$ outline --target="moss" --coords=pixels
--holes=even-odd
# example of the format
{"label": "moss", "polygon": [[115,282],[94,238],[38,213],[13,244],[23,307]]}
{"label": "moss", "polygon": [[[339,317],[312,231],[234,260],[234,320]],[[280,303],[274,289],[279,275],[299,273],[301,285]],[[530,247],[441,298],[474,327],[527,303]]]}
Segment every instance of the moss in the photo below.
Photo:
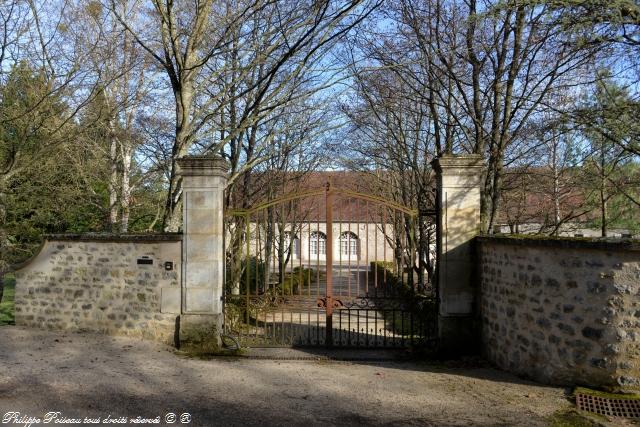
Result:
{"label": "moss", "polygon": [[118,233],[90,233],[74,233],[52,234],[45,234],[44,236],[45,240],[52,241],[72,241],[93,242],[97,241],[118,242],[140,242],[173,241],[182,241],[182,233],[126,233],[122,234]]}
{"label": "moss", "polygon": [[579,411],[572,409],[567,410],[565,409],[556,412],[546,419],[550,427],[596,427],[604,425],[588,416],[584,415]]}
{"label": "moss", "polygon": [[593,249],[640,251],[640,240],[609,238],[577,237],[565,237],[530,234],[501,234],[499,235],[481,235],[476,237],[476,241],[482,243],[496,243],[525,246],[534,245],[549,247],[564,248]]}
{"label": "moss", "polygon": [[4,288],[1,301],[0,302],[0,325],[11,325],[15,324],[15,311],[14,307],[15,287],[15,277],[9,274],[4,277]]}
{"label": "moss", "polygon": [[186,354],[197,355],[215,354],[221,351],[219,343],[219,334],[216,328],[214,327],[204,325],[200,326],[193,325],[180,333],[180,350]]}
{"label": "moss", "polygon": [[603,391],[595,390],[583,387],[577,387],[573,393],[574,396],[579,393],[599,397],[611,399],[621,399],[636,400],[640,400],[640,394],[617,394]]}
{"label": "moss", "polygon": [[[610,420],[603,415],[574,409],[562,410],[555,413],[546,419],[551,427],[579,427],[602,426]],[[576,387],[573,392],[573,398],[578,393],[605,398],[620,399],[640,400],[640,395],[624,394],[615,394],[583,387]]]}
{"label": "moss", "polygon": [[222,349],[218,348],[218,350],[204,351],[200,349],[189,347],[186,348],[182,347],[180,348],[182,349],[174,351],[177,355],[189,358],[195,358],[203,360],[208,360],[219,357],[230,357],[235,358],[246,357],[247,354],[245,349]]}

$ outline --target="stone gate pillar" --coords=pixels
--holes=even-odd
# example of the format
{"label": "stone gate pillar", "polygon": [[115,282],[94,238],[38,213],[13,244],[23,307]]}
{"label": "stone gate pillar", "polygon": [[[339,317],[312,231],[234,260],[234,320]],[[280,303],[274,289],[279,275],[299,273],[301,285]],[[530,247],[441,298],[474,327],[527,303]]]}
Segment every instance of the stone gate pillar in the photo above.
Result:
{"label": "stone gate pillar", "polygon": [[438,321],[440,345],[442,350],[447,353],[462,353],[475,351],[474,347],[480,338],[474,326],[475,290],[479,283],[474,261],[473,240],[481,231],[480,210],[480,193],[484,163],[481,155],[465,155],[463,156],[443,156],[434,160],[432,164],[436,172],[438,201],[437,230],[437,271],[439,306]]}
{"label": "stone gate pillar", "polygon": [[213,345],[217,345],[222,324],[222,299],[224,284],[224,235],[223,216],[224,194],[229,167],[228,163],[220,157],[188,156],[177,160],[180,174],[182,178],[183,216],[183,271],[182,314],[180,318],[179,332],[181,344],[190,343],[199,345],[204,342]]}

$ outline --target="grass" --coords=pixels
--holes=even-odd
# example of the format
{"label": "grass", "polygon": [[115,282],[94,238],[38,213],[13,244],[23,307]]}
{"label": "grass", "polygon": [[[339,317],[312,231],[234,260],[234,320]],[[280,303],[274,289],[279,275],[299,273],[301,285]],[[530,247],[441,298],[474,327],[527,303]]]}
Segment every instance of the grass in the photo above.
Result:
{"label": "grass", "polygon": [[[604,426],[603,422],[607,422],[607,418],[601,415],[589,412],[581,411],[574,409],[560,410],[546,419],[551,427],[583,427]],[[572,395],[579,393],[606,398],[640,400],[640,396],[631,394],[614,394],[596,390],[580,387],[576,387]]]}
{"label": "grass", "polygon": [[14,307],[15,285],[15,278],[11,275],[5,276],[4,290],[2,298],[2,301],[0,301],[0,325],[11,325],[15,324]]}
{"label": "grass", "polygon": [[547,418],[548,425],[551,427],[599,427],[603,425],[601,423],[591,419],[580,413],[576,410],[571,409],[567,410],[562,410],[555,413]]}

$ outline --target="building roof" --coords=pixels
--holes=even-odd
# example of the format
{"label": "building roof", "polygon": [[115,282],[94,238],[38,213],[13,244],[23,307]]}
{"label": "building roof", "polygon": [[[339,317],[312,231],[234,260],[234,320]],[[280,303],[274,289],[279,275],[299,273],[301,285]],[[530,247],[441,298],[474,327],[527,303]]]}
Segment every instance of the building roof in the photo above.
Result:
{"label": "building roof", "polygon": [[[380,198],[390,203],[394,202],[381,196],[384,192],[375,176],[369,173],[348,171],[317,171],[298,176],[290,174],[284,188],[275,195],[269,198],[264,197],[259,201],[249,205],[244,209],[250,209],[267,204],[271,201],[278,199],[286,200],[272,207],[279,216],[286,216],[293,221],[326,222],[326,215],[325,190],[328,184],[334,189],[343,190]],[[386,215],[386,223],[390,222],[396,210],[375,201],[368,201],[342,194],[333,194],[333,222],[380,222],[384,220]],[[265,217],[269,214],[265,209],[261,209],[254,214]],[[311,193],[311,195],[288,200],[296,196]],[[264,184],[268,179],[265,175],[259,179]],[[413,209],[413,207],[400,205],[408,209]]]}
{"label": "building roof", "polygon": [[[527,168],[508,168],[504,174],[501,198],[495,224],[537,224],[544,228],[554,225],[557,206],[561,223],[584,223],[594,220],[598,214],[590,200],[584,178],[579,169],[565,169],[558,175],[555,184],[553,171],[543,167]],[[245,201],[241,190],[236,195],[246,209],[257,206],[267,200],[291,197],[296,194],[318,190],[312,195],[277,205],[281,216],[283,211],[289,218],[313,222],[326,222],[325,196],[322,192],[328,183],[334,188],[356,192],[389,200],[389,189],[384,187],[384,172],[326,171],[315,171],[304,174],[275,172],[265,172],[253,178],[252,191],[257,201],[251,204],[248,197]],[[395,211],[377,203],[363,201],[352,197],[335,195],[333,206],[333,221],[338,222],[392,222]],[[277,193],[267,198],[264,188],[276,188]],[[278,181],[285,181],[284,185],[268,185]]]}

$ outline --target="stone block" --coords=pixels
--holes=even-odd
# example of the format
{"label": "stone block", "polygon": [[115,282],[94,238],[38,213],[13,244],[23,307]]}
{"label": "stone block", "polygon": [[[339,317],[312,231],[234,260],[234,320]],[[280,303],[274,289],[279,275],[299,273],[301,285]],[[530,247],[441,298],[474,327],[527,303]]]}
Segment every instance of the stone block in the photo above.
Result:
{"label": "stone block", "polygon": [[211,210],[217,208],[216,194],[210,190],[192,190],[187,192],[186,197],[185,196],[187,210],[196,209],[206,209]]}
{"label": "stone block", "polygon": [[182,350],[193,353],[216,353],[219,349],[221,344],[222,316],[218,315],[212,315],[184,314],[178,317],[177,334],[177,345]]}
{"label": "stone block", "polygon": [[181,307],[182,303],[181,298],[181,288],[177,287],[163,287],[161,290],[161,313],[168,313],[181,314]]}
{"label": "stone block", "polygon": [[440,310],[440,315],[444,316],[451,315],[468,315],[472,313],[474,297],[472,293],[468,292],[459,292],[441,296]]}
{"label": "stone block", "polygon": [[204,288],[185,288],[185,313],[209,313],[214,314],[217,307],[216,300],[216,294],[211,286]]}
{"label": "stone block", "polygon": [[224,186],[222,181],[218,177],[210,176],[184,176],[183,179],[183,189],[187,191],[202,190],[215,190],[220,192],[224,190]]}
{"label": "stone block", "polygon": [[223,283],[223,266],[221,261],[197,261],[192,262],[187,262],[184,268],[185,270],[185,288],[199,287],[197,288],[207,287],[211,288],[216,287],[222,287]]}
{"label": "stone block", "polygon": [[186,259],[189,263],[205,261],[222,261],[222,255],[223,249],[222,236],[211,236],[203,234],[198,234],[189,236],[184,245]]}
{"label": "stone block", "polygon": [[223,231],[222,222],[217,220],[214,215],[214,211],[206,209],[194,209],[185,211],[185,218],[184,225],[186,236],[185,242],[188,242],[189,237],[194,234],[217,235],[222,236]]}

